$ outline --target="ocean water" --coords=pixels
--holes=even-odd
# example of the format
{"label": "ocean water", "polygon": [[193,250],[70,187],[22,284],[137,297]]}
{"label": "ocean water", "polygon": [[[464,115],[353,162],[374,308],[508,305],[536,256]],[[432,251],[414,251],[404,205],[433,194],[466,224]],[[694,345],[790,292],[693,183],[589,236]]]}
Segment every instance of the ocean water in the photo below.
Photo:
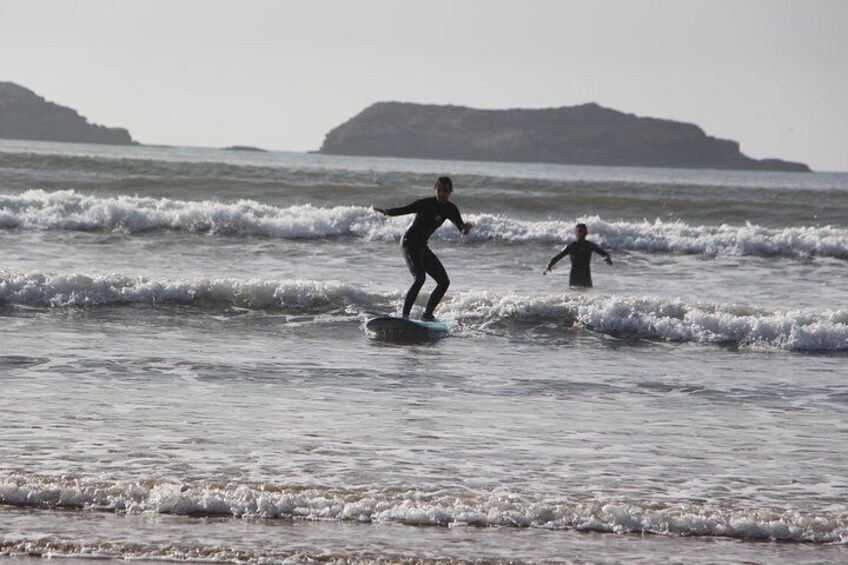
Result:
{"label": "ocean water", "polygon": [[[848,174],[795,174],[480,163],[336,157],[290,153],[241,153],[199,148],[113,147],[1,141],[0,154],[0,556],[37,563],[45,557],[244,563],[453,562],[676,563],[846,563],[848,549]],[[403,344],[377,341],[363,329],[369,316],[398,312],[410,278],[397,245],[410,217],[385,218],[369,207],[400,205],[432,193],[433,179],[440,174],[453,175],[455,203],[476,228],[465,238],[447,224],[431,239],[453,282],[436,315],[450,326],[449,337],[434,343]],[[594,290],[569,290],[567,259],[546,277],[541,269],[566,244],[577,221],[588,223],[590,238],[611,251],[614,263],[593,262]],[[429,280],[419,298],[418,314],[433,285]]]}

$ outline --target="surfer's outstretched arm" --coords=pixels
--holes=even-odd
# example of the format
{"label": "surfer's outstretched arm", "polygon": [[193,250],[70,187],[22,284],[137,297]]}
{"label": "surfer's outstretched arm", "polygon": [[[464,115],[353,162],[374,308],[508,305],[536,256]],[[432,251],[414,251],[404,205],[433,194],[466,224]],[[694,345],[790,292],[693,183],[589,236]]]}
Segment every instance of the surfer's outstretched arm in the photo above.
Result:
{"label": "surfer's outstretched arm", "polygon": [[468,222],[465,222],[462,218],[458,208],[454,207],[453,211],[449,217],[450,221],[457,227],[461,234],[466,235],[474,227],[472,223]]}
{"label": "surfer's outstretched arm", "polygon": [[388,216],[397,216],[421,212],[423,200],[418,200],[408,205],[394,208],[387,208],[389,209],[374,206],[373,208],[375,211]]}
{"label": "surfer's outstretched arm", "polygon": [[462,235],[467,235],[474,226],[471,222],[464,222],[459,216],[456,220],[452,220],[455,225]]}

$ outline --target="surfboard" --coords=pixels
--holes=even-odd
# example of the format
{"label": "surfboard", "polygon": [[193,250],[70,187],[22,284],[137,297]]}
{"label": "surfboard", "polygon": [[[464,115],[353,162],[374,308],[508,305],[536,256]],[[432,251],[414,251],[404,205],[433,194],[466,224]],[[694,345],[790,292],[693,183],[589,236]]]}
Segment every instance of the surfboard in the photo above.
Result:
{"label": "surfboard", "polygon": [[369,319],[366,324],[366,329],[374,333],[378,338],[405,341],[433,341],[446,336],[448,332],[447,326],[441,321],[431,321],[411,320],[389,316],[384,316]]}

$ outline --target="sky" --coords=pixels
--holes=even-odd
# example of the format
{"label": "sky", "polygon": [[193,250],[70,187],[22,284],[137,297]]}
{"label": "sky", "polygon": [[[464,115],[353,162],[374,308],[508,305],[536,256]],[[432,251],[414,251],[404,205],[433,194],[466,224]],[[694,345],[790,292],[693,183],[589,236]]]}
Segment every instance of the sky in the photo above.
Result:
{"label": "sky", "polygon": [[58,104],[71,107],[96,124],[124,127],[141,143],[219,147],[239,144],[291,151],[318,150],[327,132],[375,102],[389,100],[495,109],[561,107],[591,102],[641,116],[659,117],[698,124],[708,135],[740,141],[743,153],[755,158],[773,157],[804,162],[819,171],[848,171],[848,0],[276,0],[0,0],[0,81],[13,81]]}

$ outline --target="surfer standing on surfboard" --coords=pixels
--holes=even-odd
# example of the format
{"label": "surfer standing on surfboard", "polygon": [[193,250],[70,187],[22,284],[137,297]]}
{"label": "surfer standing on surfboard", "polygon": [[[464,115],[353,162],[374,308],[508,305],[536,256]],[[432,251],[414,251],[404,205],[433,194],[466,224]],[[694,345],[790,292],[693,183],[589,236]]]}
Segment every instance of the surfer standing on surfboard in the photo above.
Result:
{"label": "surfer standing on surfboard", "polygon": [[561,258],[569,254],[572,262],[569,282],[569,286],[588,287],[593,287],[590,269],[590,260],[593,252],[602,255],[607,264],[611,265],[612,261],[609,253],[593,242],[587,240],[588,228],[584,223],[576,224],[575,233],[576,240],[565,247],[560,253],[553,257],[543,272],[545,276]]}
{"label": "surfer standing on surfboard", "polygon": [[415,213],[416,216],[402,238],[402,249],[405,260],[414,280],[407,293],[404,303],[402,317],[408,319],[413,305],[428,273],[438,284],[431,294],[421,319],[425,321],[434,321],[434,312],[448,288],[450,281],[442,264],[428,246],[428,239],[446,220],[450,220],[464,236],[474,227],[471,223],[464,222],[458,209],[449,199],[453,189],[452,179],[447,176],[440,176],[434,185],[435,197],[417,200],[406,206],[391,208],[372,207],[375,211],[388,216],[397,216]]}

